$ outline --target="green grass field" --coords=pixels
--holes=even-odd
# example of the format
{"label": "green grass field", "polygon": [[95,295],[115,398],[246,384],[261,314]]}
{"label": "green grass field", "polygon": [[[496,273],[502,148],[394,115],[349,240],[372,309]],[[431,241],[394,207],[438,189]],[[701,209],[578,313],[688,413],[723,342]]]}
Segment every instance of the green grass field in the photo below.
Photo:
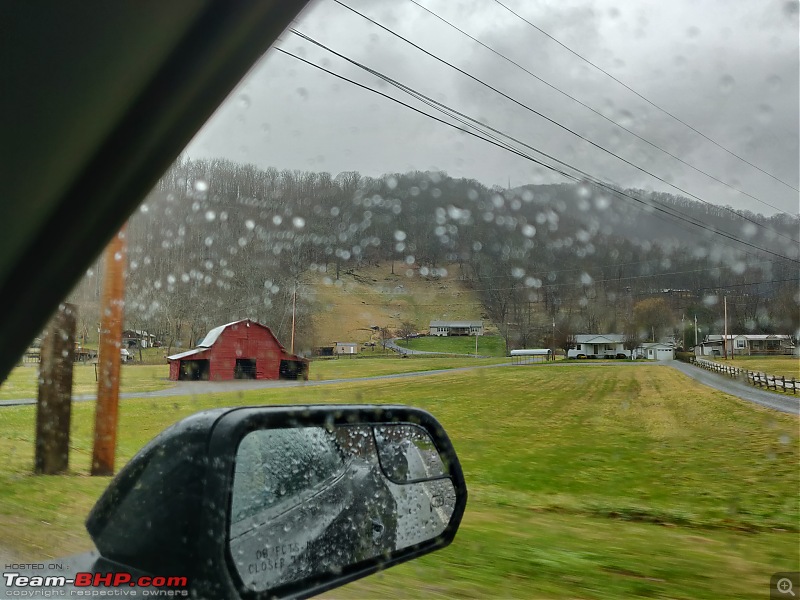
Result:
{"label": "green grass field", "polygon": [[[426,336],[408,340],[407,344],[405,340],[398,340],[397,345],[415,350],[459,354],[475,354],[475,346],[476,338],[468,336],[447,337]],[[500,336],[478,336],[478,354],[485,356],[506,356],[504,341]]]}
{"label": "green grass field", "polygon": [[311,361],[309,376],[309,381],[340,379],[434,370],[507,363],[511,360],[507,357],[489,358],[478,358],[460,357],[454,358],[410,355],[406,358],[400,358],[394,353],[390,356],[382,357],[325,359]]}
{"label": "green grass field", "polygon": [[[315,388],[271,390],[188,398],[126,400],[121,403],[118,465],[125,462],[145,443],[170,423],[206,407],[245,404],[356,402],[413,404],[433,412],[445,426],[461,458],[470,494],[464,521],[454,544],[446,549],[326,594],[333,598],[632,598],[765,598],[772,572],[800,570],[798,497],[800,448],[797,417],[763,409],[702,386],[666,367],[529,366],[463,371],[397,381],[354,382]],[[90,543],[83,529],[83,518],[109,479],[88,477],[93,409],[91,402],[74,405],[70,476],[32,477],[34,407],[0,408],[0,454],[7,458],[0,467],[0,545],[20,559],[52,558],[87,549]]]}
{"label": "green grass field", "polygon": [[763,372],[772,375],[790,378],[800,379],[800,358],[789,356],[736,356],[732,359],[727,360],[720,358],[715,358],[713,362],[747,369],[753,371]]}
{"label": "green grass field", "polygon": [[[398,357],[395,353],[388,355],[367,356],[354,358],[325,359],[312,361],[310,369],[310,381],[341,379],[464,367],[497,364],[508,362],[508,358],[456,358],[421,356]],[[121,367],[122,378],[121,393],[149,392],[170,387],[175,383],[168,381],[169,369],[167,364],[144,365],[140,364],[128,364]],[[0,386],[0,400],[26,398],[36,398],[38,389],[38,365],[16,367]],[[73,395],[77,396],[97,393],[94,364],[75,364],[73,374]]]}
{"label": "green grass field", "polygon": [[[151,348],[141,349],[141,359],[139,349],[133,349],[129,351],[134,355],[135,364],[156,365],[168,365],[166,358],[168,352],[166,347],[159,348]],[[177,348],[172,350],[173,354],[183,351],[183,348]]]}
{"label": "green grass field", "polygon": [[[170,387],[174,384],[168,380],[169,370],[168,365],[144,365],[129,364],[121,366],[121,392],[128,393],[153,391]],[[38,364],[17,367],[11,371],[7,379],[0,384],[0,400],[26,398],[36,398],[38,391]],[[73,371],[73,392],[74,396],[93,394],[97,393],[97,384],[94,364],[75,363]]]}

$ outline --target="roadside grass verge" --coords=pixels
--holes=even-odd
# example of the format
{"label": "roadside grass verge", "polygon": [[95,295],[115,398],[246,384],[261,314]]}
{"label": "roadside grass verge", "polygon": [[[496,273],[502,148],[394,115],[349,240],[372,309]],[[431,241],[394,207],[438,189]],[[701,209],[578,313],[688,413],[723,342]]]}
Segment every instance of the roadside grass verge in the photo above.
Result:
{"label": "roadside grass verge", "polygon": [[752,371],[762,372],[770,375],[779,376],[790,378],[800,379],[800,358],[789,356],[737,356],[733,359],[711,358],[711,361],[728,366],[735,366]]}
{"label": "roadside grass verge", "polygon": [[[409,339],[407,343],[404,339],[396,341],[399,346],[415,350],[431,352],[438,352],[454,354],[475,354],[475,348],[476,340],[475,336],[425,336]],[[506,356],[504,342],[501,336],[478,336],[478,354],[485,356]]]}
{"label": "roadside grass verge", "polygon": [[[169,365],[133,365],[129,364],[121,366],[121,393],[132,393],[152,391],[171,387],[175,383],[168,380],[169,372]],[[0,386],[0,400],[27,398],[36,398],[38,394],[38,377],[39,373],[38,364],[15,367],[6,379]],[[97,393],[97,384],[94,364],[76,363],[73,370],[73,396],[93,394]]]}
{"label": "roadside grass verge", "polygon": [[[798,501],[800,448],[797,417],[763,409],[698,384],[673,369],[658,366],[590,368],[551,366],[544,368],[501,368],[439,374],[398,381],[354,382],[336,385],[174,398],[125,400],[121,402],[118,465],[122,465],[145,443],[172,422],[204,408],[229,405],[293,403],[401,403],[428,409],[443,423],[459,454],[471,495],[462,527],[452,547],[330,593],[328,597],[600,598],[661,597],[679,598],[764,597],[772,572],[798,570]],[[32,477],[34,407],[0,408],[0,453],[8,458],[0,467],[0,523],[4,545],[20,559],[54,558],[89,548],[82,520],[109,479],[88,477],[93,411],[92,403],[74,404],[70,476]]]}

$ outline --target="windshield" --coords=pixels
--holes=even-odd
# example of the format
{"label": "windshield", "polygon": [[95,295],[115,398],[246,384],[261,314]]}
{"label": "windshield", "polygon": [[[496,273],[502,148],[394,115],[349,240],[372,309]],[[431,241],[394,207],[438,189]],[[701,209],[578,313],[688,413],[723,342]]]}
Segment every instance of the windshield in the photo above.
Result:
{"label": "windshield", "polygon": [[[34,476],[36,400],[48,341],[36,339],[0,389],[0,529],[0,557],[7,563],[54,560],[92,548],[82,522],[110,479],[92,476],[100,333],[106,310],[102,291],[110,264],[125,266],[117,470],[162,429],[197,411],[220,406],[346,403],[407,404],[428,410],[441,421],[459,454],[471,498],[452,546],[426,558],[350,584],[335,593],[343,597],[668,598],[761,597],[800,570],[799,381],[800,377],[799,32],[797,1],[531,3],[512,0],[448,3],[320,0],[299,15],[162,177],[124,228],[124,249],[98,258],[65,301],[76,307],[69,464],[62,475]],[[342,442],[321,429],[257,431],[241,441],[230,511],[234,523],[305,502],[307,488],[343,476],[378,444],[381,471],[394,485],[449,473],[423,439],[401,444],[389,437]],[[445,493],[425,497],[431,516],[452,508],[453,498]]]}

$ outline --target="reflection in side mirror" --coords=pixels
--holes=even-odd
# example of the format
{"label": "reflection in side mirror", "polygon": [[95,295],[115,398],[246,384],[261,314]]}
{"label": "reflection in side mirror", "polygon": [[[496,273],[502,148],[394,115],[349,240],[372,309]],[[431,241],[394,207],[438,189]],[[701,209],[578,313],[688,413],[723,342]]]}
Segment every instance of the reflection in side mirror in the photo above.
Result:
{"label": "reflection in side mirror", "polygon": [[424,428],[403,422],[322,427],[304,427],[256,430],[244,435],[237,449],[230,512],[228,543],[234,566],[246,589],[262,592],[306,579],[319,580],[322,576],[341,574],[366,561],[391,558],[407,550],[437,539],[452,521],[456,504],[456,487],[433,440]]}

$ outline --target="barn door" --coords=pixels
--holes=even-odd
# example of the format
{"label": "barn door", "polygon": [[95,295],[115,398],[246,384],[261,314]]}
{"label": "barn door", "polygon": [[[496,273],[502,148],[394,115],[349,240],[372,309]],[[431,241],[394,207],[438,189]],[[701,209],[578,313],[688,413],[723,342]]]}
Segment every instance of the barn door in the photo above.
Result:
{"label": "barn door", "polygon": [[236,362],[234,374],[235,379],[256,379],[256,359],[236,359]]}

